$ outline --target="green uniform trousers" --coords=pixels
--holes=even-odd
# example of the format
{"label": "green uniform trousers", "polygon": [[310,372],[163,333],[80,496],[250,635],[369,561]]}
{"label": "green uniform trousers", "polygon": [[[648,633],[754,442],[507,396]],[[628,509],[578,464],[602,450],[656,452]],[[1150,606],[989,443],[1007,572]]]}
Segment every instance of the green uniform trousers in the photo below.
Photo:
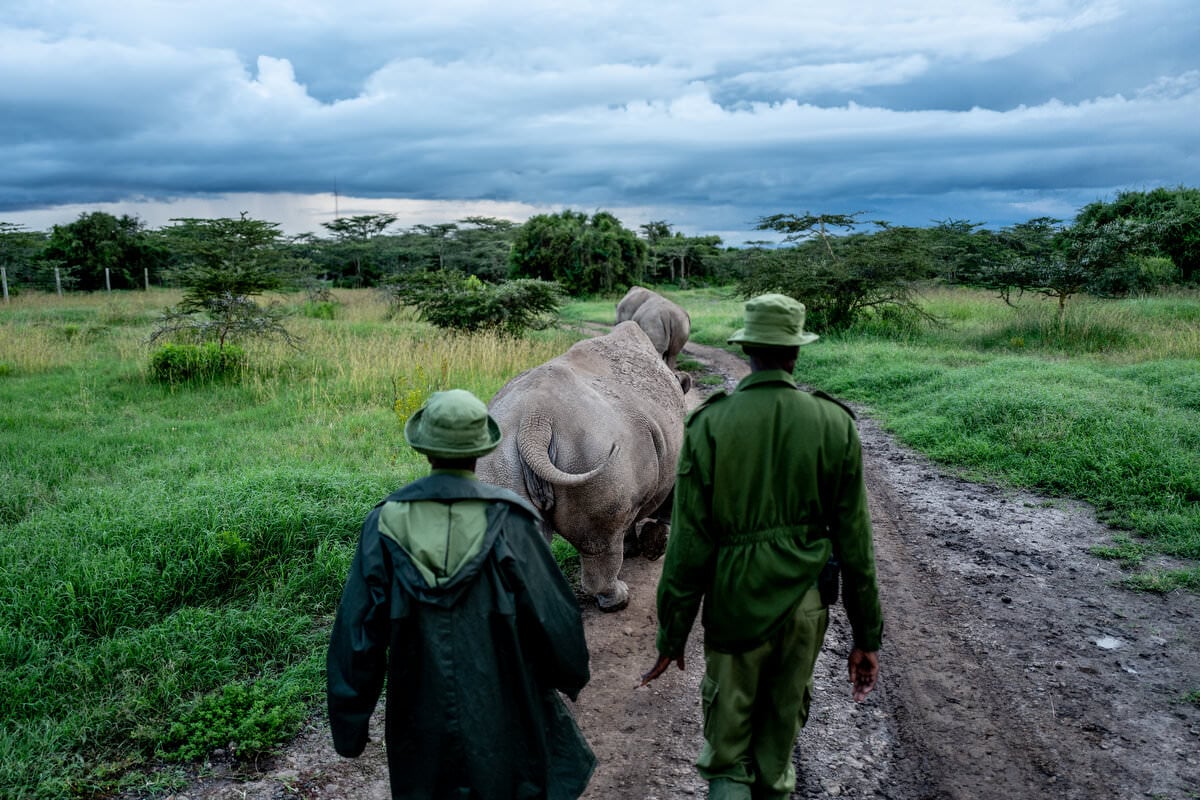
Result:
{"label": "green uniform trousers", "polygon": [[710,782],[709,800],[763,800],[789,797],[797,781],[792,756],[796,737],[808,718],[813,686],[812,672],[827,629],[828,612],[816,587],[809,590],[779,630],[757,648],[736,655],[705,649],[706,672],[701,685],[705,743],[697,762],[700,774]]}

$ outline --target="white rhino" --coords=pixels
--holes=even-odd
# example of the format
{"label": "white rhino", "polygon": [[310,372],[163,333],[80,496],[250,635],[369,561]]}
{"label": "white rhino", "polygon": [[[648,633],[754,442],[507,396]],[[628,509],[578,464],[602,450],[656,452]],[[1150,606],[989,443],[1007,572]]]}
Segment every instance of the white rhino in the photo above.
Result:
{"label": "white rhino", "polygon": [[601,609],[615,611],[628,604],[628,586],[618,578],[627,537],[648,557],[657,558],[665,549],[671,495],[683,434],[684,396],[679,382],[636,322],[628,321],[614,327],[610,334],[578,342],[563,354],[510,380],[492,399],[488,408],[505,435],[499,447],[476,463],[479,479],[508,488],[529,500],[542,513],[547,536],[556,531],[575,546],[581,557],[583,589],[596,598]]}
{"label": "white rhino", "polygon": [[616,323],[631,319],[644,330],[656,349],[670,368],[675,370],[678,353],[683,349],[690,335],[690,316],[682,307],[654,292],[639,286],[633,286],[617,305]]}
{"label": "white rhino", "polygon": [[635,312],[651,296],[661,296],[647,288],[635,285],[631,287],[617,305],[615,324],[632,319]]}

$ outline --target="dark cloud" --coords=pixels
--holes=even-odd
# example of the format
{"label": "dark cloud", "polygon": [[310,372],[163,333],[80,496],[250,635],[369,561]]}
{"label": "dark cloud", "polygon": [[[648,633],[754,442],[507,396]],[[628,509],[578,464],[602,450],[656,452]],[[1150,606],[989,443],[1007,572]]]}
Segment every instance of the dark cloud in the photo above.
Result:
{"label": "dark cloud", "polygon": [[314,223],[331,193],[457,218],[454,209],[486,201],[515,214],[555,206],[622,210],[636,220],[669,219],[688,232],[727,231],[748,237],[757,217],[782,211],[858,212],[908,225],[962,217],[1002,225],[1045,214],[1058,217],[1122,188],[1200,183],[1195,120],[1200,117],[1199,5],[1189,0],[1037,0],[897,3],[869,0],[852,18],[823,3],[799,8],[794,2],[657,4],[615,2],[580,10],[545,1],[503,6],[459,0],[401,14],[392,5],[356,0],[337,5],[211,2],[200,15],[142,0],[116,6],[79,0],[52,4],[20,3],[0,29],[0,72],[23,79],[0,83],[0,209],[5,219],[46,219],[31,211],[60,205],[115,202],[218,203],[223,196],[278,198],[280,217]]}

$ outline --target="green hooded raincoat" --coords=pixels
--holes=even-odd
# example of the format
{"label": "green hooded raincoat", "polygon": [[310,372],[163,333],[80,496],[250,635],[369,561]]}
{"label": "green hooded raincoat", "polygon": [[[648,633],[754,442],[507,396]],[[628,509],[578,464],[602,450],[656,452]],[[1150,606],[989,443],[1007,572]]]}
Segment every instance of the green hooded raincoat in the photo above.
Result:
{"label": "green hooded raincoat", "polygon": [[[385,737],[393,798],[574,799],[584,791],[596,760],[556,691],[575,699],[589,679],[588,657],[577,600],[538,531],[536,511],[514,493],[480,482],[469,473],[437,471],[387,496],[366,518],[333,628],[327,659],[329,713],[335,748],[343,756],[356,757],[366,746],[368,721],[387,677]],[[402,519],[406,504],[430,508],[422,500],[445,504],[447,520],[460,508],[458,524],[478,513],[485,532],[452,554],[461,564],[442,576],[432,576],[421,555],[410,555],[388,521]]]}

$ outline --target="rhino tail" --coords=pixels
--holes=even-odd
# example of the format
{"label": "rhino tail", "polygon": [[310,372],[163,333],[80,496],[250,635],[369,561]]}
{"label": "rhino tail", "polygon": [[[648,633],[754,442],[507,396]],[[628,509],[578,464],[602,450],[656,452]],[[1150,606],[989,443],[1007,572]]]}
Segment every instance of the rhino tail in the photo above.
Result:
{"label": "rhino tail", "polygon": [[[583,484],[592,479],[605,469],[612,458],[619,448],[615,441],[607,455],[586,471],[578,473],[567,473],[555,465],[552,454],[557,453],[557,443],[554,435],[552,419],[542,415],[530,415],[522,420],[517,433],[517,449],[525,466],[539,478],[549,484],[560,486],[575,486]],[[545,493],[552,497],[552,490]]]}

